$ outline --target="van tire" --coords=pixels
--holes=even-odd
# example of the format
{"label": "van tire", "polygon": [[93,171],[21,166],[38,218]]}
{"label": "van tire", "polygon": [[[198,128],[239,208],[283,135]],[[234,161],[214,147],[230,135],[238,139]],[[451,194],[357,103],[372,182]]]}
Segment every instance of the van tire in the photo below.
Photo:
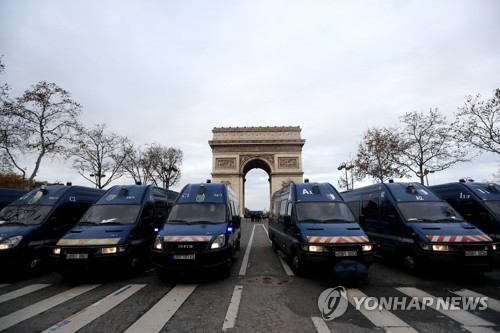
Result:
{"label": "van tire", "polygon": [[302,276],[304,273],[303,263],[300,257],[296,251],[293,251],[290,259],[291,263],[291,268],[294,274],[298,276]]}
{"label": "van tire", "polygon": [[413,275],[417,275],[419,273],[420,269],[420,265],[418,260],[417,260],[415,255],[409,252],[407,252],[403,254],[402,259],[402,264],[405,271]]}
{"label": "van tire", "polygon": [[275,239],[273,238],[271,242],[272,251],[275,253],[278,253],[278,245],[276,243]]}

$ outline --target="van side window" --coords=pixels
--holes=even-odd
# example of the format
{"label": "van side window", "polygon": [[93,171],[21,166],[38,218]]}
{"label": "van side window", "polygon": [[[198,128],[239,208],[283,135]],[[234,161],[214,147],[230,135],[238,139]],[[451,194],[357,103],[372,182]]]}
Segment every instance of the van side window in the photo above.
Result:
{"label": "van side window", "polygon": [[282,200],[280,201],[279,210],[279,219],[282,220],[286,214],[287,212],[287,200]]}
{"label": "van side window", "polygon": [[374,220],[378,220],[378,200],[376,199],[371,199],[369,200],[363,200],[362,207],[362,212],[366,219]]}
{"label": "van side window", "polygon": [[356,220],[359,221],[360,209],[360,201],[350,201],[352,202],[347,202],[347,204],[351,210]]}
{"label": "van side window", "polygon": [[165,223],[168,216],[169,208],[167,204],[162,202],[157,204],[156,203],[155,212],[155,224],[161,224]]}
{"label": "van side window", "polygon": [[473,222],[477,225],[484,231],[489,232],[493,231],[492,225],[490,225],[490,214],[486,211],[484,207],[476,202],[471,200],[461,202],[462,208],[461,214],[468,222]]}
{"label": "van side window", "polygon": [[49,221],[51,227],[56,227],[64,225],[73,224],[77,222],[79,217],[77,215],[76,208],[77,208],[75,204],[71,202],[67,202],[58,206],[55,210],[50,216]]}
{"label": "van side window", "polygon": [[381,211],[381,220],[388,223],[395,224],[398,222],[396,211],[393,205],[387,200],[382,200],[380,205]]}

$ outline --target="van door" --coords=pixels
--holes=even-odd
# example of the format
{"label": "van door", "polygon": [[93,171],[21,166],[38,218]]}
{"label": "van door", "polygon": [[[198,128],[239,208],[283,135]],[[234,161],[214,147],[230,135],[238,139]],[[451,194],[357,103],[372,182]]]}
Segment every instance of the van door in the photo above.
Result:
{"label": "van door", "polygon": [[380,201],[380,221],[379,225],[383,235],[380,236],[384,239],[383,253],[392,256],[397,255],[398,249],[402,243],[404,230],[403,226],[396,210],[393,204],[388,200],[383,197]]}

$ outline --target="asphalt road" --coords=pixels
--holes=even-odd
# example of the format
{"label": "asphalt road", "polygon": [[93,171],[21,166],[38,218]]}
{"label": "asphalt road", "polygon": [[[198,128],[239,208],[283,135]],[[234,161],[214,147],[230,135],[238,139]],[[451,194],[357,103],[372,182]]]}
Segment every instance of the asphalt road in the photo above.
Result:
{"label": "asphalt road", "polygon": [[[267,233],[267,222],[253,223],[246,219],[242,224],[243,240],[239,257],[232,268],[230,278],[220,278],[201,275],[173,280],[160,280],[152,269],[132,278],[117,278],[78,283],[65,280],[57,273],[50,272],[38,277],[7,283],[0,282],[0,331],[11,332],[257,332],[500,332],[500,269],[481,275],[459,270],[451,272],[431,272],[419,277],[408,275],[392,264],[379,259],[370,267],[368,280],[348,284],[314,272],[306,277],[294,276],[282,256],[272,252]],[[339,299],[328,299],[335,311],[341,311],[341,304],[347,306],[344,312],[331,320],[322,302],[323,314],[318,305],[319,295],[327,295],[330,288],[346,288],[346,304]],[[384,301],[393,302],[389,310],[380,306]],[[469,307],[464,309],[463,299],[470,299]]]}

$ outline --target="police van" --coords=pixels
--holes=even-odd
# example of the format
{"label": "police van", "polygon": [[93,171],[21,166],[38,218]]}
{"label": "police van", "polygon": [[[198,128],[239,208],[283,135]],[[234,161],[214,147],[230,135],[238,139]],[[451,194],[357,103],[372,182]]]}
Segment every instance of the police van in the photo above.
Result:
{"label": "police van", "polygon": [[479,183],[466,181],[462,179],[458,182],[431,186],[430,188],[453,207],[469,222],[473,224],[491,237],[495,242],[500,242],[500,185],[492,183]]}
{"label": "police van", "polygon": [[491,238],[473,225],[465,221],[455,209],[428,188],[418,183],[391,182],[381,183],[341,193],[343,198],[347,201],[357,219],[368,235],[376,244],[380,254],[397,259],[408,272],[415,273],[426,267],[432,266],[468,266],[483,271],[490,271],[494,264],[494,252],[498,250],[498,246],[493,243]]}
{"label": "police van", "polygon": [[67,186],[61,185],[49,186],[44,185],[27,193],[0,211],[0,266],[3,272],[7,272],[11,269],[16,271],[20,268],[24,272],[38,272],[47,260],[50,249],[62,236],[76,224],[78,220],[85,212],[105,191],[96,189],[79,186]]}
{"label": "police van", "polygon": [[291,183],[276,192],[272,195],[271,206],[269,214],[269,237],[272,243],[273,252],[282,251],[291,259],[291,267],[295,274],[301,275],[309,268],[321,268],[333,271],[339,262],[347,260],[361,264],[365,270],[373,261],[374,245],[356,221],[348,206],[330,183],[312,183],[307,181],[303,183]]}
{"label": "police van", "polygon": [[133,274],[141,271],[150,264],[150,249],[154,241],[157,231],[166,220],[171,206],[179,193],[150,185],[116,185],[109,189],[98,201],[94,203],[82,217],[76,226],[65,234],[52,249],[51,258],[55,263],[59,272],[68,277],[76,276],[88,271],[92,274],[113,271],[120,273],[129,273]]}
{"label": "police van", "polygon": [[0,188],[0,210],[2,209],[28,192],[27,190],[18,189],[4,188]]}
{"label": "police van", "polygon": [[210,269],[229,276],[231,264],[236,260],[239,253],[241,236],[239,206],[236,194],[227,184],[217,184],[207,181],[206,183],[194,184],[188,184],[182,190],[170,213],[167,221],[159,231],[152,249],[152,261],[160,277],[165,277],[169,273],[183,273],[200,269]]}

